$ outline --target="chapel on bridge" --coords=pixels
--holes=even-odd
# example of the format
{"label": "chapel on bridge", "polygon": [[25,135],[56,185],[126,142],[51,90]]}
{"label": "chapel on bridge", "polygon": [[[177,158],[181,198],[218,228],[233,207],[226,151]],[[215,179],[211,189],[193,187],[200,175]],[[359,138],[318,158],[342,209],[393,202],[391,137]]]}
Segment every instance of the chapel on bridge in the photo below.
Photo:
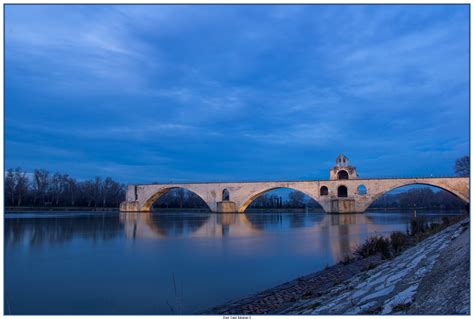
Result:
{"label": "chapel on bridge", "polygon": [[355,166],[350,166],[349,164],[349,160],[345,155],[341,154],[336,158],[336,166],[330,169],[330,180],[339,180],[356,179],[359,177],[357,173],[356,168]]}

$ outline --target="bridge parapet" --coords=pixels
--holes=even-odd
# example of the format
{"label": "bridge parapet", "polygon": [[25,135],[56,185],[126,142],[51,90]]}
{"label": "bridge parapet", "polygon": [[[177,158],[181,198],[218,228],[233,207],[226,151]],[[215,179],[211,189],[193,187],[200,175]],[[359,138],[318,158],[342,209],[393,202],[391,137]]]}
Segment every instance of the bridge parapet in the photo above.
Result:
{"label": "bridge parapet", "polygon": [[311,197],[321,205],[325,212],[335,213],[358,212],[363,212],[378,198],[387,192],[399,187],[415,184],[423,184],[441,188],[457,196],[467,203],[469,202],[469,177],[428,177],[376,178],[360,179],[354,166],[349,166],[347,157],[341,154],[336,160],[336,166],[330,170],[330,180],[251,182],[235,182],[181,183],[135,185],[129,185],[127,190],[126,199],[120,206],[120,211],[150,211],[154,202],[165,193],[176,188],[183,188],[193,192],[202,198],[212,212],[244,212],[253,200],[267,192],[281,188],[287,188],[300,191]]}
{"label": "bridge parapet", "polygon": [[[364,212],[372,202],[387,192],[399,187],[415,184],[420,184],[438,187],[444,189],[460,198],[467,203],[469,202],[469,177],[451,177],[449,178],[430,178],[374,179],[323,180],[293,182],[255,182],[233,183],[198,183],[174,184],[129,185],[127,193],[127,201],[121,204],[121,211],[150,211],[154,201],[167,192],[176,188],[182,188],[190,190],[200,196],[213,212],[244,212],[253,200],[265,193],[280,188],[288,188],[303,192],[319,203],[326,212],[336,213],[353,212]],[[367,193],[361,194],[358,190],[362,184]],[[224,191],[228,192],[229,199],[222,198]]]}

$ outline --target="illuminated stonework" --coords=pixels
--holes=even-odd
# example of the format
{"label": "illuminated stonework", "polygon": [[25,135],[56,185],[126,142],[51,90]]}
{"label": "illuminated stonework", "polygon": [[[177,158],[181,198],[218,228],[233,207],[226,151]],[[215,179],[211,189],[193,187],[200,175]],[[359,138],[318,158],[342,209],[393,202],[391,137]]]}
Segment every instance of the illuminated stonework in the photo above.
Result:
{"label": "illuminated stonework", "polygon": [[[226,213],[237,212],[243,213],[253,200],[267,192],[280,188],[288,188],[300,191],[311,197],[321,205],[326,213],[336,213],[364,212],[370,205],[374,201],[385,193],[395,188],[415,184],[429,185],[441,188],[457,196],[465,202],[469,204],[469,177],[450,177],[436,178],[432,177],[420,178],[382,178],[360,179],[354,166],[350,166],[347,157],[341,154],[336,160],[336,166],[330,170],[330,180],[290,181],[258,182],[240,182],[216,183],[210,182],[192,183],[129,185],[126,196],[126,200],[120,204],[120,211],[150,211],[153,204],[160,196],[173,189],[178,188],[188,189],[202,198],[212,212]],[[347,176],[343,172],[347,172]]]}
{"label": "illuminated stonework", "polygon": [[354,166],[350,166],[349,163],[349,159],[341,153],[336,159],[336,166],[331,169],[330,172],[330,179],[333,180],[354,179],[359,178],[357,174],[356,167]]}

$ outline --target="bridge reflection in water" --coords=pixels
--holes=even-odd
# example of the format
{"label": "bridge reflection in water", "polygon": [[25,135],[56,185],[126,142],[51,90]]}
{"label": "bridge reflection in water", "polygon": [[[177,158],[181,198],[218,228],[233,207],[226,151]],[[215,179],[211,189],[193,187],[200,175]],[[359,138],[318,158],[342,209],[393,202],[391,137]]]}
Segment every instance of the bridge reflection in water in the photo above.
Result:
{"label": "bridge reflection in water", "polygon": [[[50,314],[54,313],[107,314],[118,312],[124,314],[170,314],[169,303],[176,299],[176,292],[173,288],[173,278],[184,285],[184,295],[181,312],[185,314],[193,313],[241,296],[270,287],[323,268],[339,261],[368,236],[375,234],[387,234],[394,230],[405,230],[413,214],[405,212],[371,212],[364,214],[284,213],[267,212],[261,213],[217,214],[197,212],[161,212],[155,213],[25,213],[5,215],[5,289],[10,308],[19,314]],[[423,216],[430,220],[439,220],[449,212],[417,212],[419,218]],[[80,300],[81,308],[71,307],[71,300]],[[64,282],[68,283],[67,294],[64,289]]]}
{"label": "bridge reflection in water", "polygon": [[[161,212],[159,213],[120,213],[120,220],[123,225],[126,237],[132,239],[143,238],[154,239],[180,236],[191,237],[254,237],[263,236],[269,232],[285,229],[300,228],[297,236],[309,237],[311,236],[313,240],[301,242],[294,248],[298,250],[305,249],[314,250],[320,249],[325,250],[329,247],[335,260],[341,260],[371,234],[386,234],[388,229],[374,222],[371,214],[350,214],[340,215],[320,213],[262,213],[228,214],[192,213]],[[318,240],[314,242],[314,233],[319,234]]]}

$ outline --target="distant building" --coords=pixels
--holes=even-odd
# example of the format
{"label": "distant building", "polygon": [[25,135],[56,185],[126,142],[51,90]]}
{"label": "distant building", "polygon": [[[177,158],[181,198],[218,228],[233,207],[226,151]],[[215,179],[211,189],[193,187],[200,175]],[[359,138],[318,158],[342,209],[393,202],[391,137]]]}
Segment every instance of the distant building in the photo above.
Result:
{"label": "distant building", "polygon": [[355,166],[350,166],[349,164],[349,160],[345,155],[341,154],[336,158],[336,166],[330,169],[330,180],[338,180],[355,179],[359,178]]}

